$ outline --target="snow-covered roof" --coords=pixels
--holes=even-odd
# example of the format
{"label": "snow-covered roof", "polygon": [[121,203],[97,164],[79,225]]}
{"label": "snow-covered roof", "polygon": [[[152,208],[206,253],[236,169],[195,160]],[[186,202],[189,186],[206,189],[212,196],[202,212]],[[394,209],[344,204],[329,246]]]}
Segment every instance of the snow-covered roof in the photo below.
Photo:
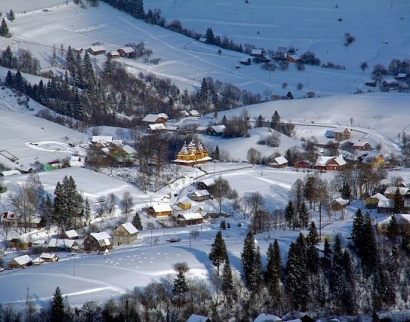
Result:
{"label": "snow-covered roof", "polygon": [[189,114],[192,116],[198,117],[202,115],[196,110],[191,110],[190,112],[189,110]]}
{"label": "snow-covered roof", "polygon": [[172,209],[170,205],[168,204],[161,204],[160,203],[152,205],[152,209],[153,208],[155,212],[165,212],[172,211]]}
{"label": "snow-covered roof", "polygon": [[253,321],[256,322],[277,322],[282,321],[282,319],[275,315],[263,313],[262,313],[258,315],[258,317]]}
{"label": "snow-covered roof", "polygon": [[346,127],[338,126],[340,127],[336,127],[333,131],[336,133],[342,133],[346,131],[346,132],[350,132],[350,129]]}
{"label": "snow-covered roof", "polygon": [[399,194],[403,196],[407,194],[409,190],[409,188],[405,187],[400,187],[391,186],[387,187],[384,193],[385,194],[389,194],[394,195],[396,192],[398,188],[399,190]]}
{"label": "snow-covered roof", "polygon": [[[410,214],[394,214],[395,218],[397,223],[402,224],[409,224],[410,222]],[[389,224],[391,219],[393,215],[390,216],[378,222],[378,224],[382,225],[386,224],[387,225]]]}
{"label": "snow-covered roof", "polygon": [[134,49],[131,47],[122,47],[117,50],[122,50],[124,53],[129,54],[134,53]]}
{"label": "snow-covered roof", "polygon": [[346,164],[346,162],[343,157],[342,155],[337,156],[323,156],[319,155],[316,161],[315,165],[318,166],[326,166],[329,162],[333,160],[340,166],[342,166]]}
{"label": "snow-covered roof", "polygon": [[184,218],[184,220],[188,220],[203,219],[203,216],[200,214],[196,212],[191,212],[187,213],[182,213],[177,216]]}
{"label": "snow-covered roof", "polygon": [[143,119],[142,121],[145,122],[156,122],[158,118],[158,115],[156,114],[147,114]]}
{"label": "snow-covered roof", "polygon": [[110,240],[111,238],[111,236],[106,232],[100,232],[98,233],[91,233],[90,235],[98,241],[103,240]]}
{"label": "snow-covered roof", "polygon": [[262,49],[252,49],[251,51],[251,55],[262,55]]}
{"label": "snow-covered roof", "polygon": [[349,200],[341,198],[341,197],[334,199],[334,202],[338,203],[339,205],[344,206],[348,204],[349,202]]}
{"label": "snow-covered roof", "polygon": [[138,230],[132,223],[128,222],[126,223],[125,223],[121,225],[128,233],[132,235],[133,234],[138,233]]}
{"label": "snow-covered roof", "polygon": [[122,148],[127,154],[132,154],[136,153],[136,150],[130,146],[128,145],[123,145]]}
{"label": "snow-covered roof", "polygon": [[74,230],[67,230],[69,231],[65,231],[65,235],[69,238],[78,238],[78,233]]}
{"label": "snow-covered roof", "polygon": [[288,161],[285,157],[281,156],[274,158],[275,162],[279,165],[287,164],[288,162]]}
{"label": "snow-covered roof", "polygon": [[57,257],[58,257],[58,255],[54,253],[42,253],[40,256],[41,259],[53,259]]}
{"label": "snow-covered roof", "polygon": [[194,195],[198,197],[207,196],[211,194],[206,190],[197,190],[193,192],[192,191],[192,195]]}
{"label": "snow-covered roof", "polygon": [[92,46],[88,48],[90,49],[89,50],[93,52],[97,52],[104,51],[105,53],[105,47],[101,46]]}
{"label": "snow-covered roof", "polygon": [[1,174],[4,176],[17,175],[22,173],[18,170],[3,170],[5,171],[1,171]]}
{"label": "snow-covered roof", "polygon": [[93,143],[111,143],[113,141],[113,137],[111,136],[92,136],[91,141]]}
{"label": "snow-covered roof", "polygon": [[217,133],[223,133],[226,127],[225,125],[215,125],[210,127]]}
{"label": "snow-covered roof", "polygon": [[32,262],[32,258],[28,255],[21,255],[23,256],[15,257],[16,258],[12,259],[20,265],[26,265],[31,262]]}
{"label": "snow-covered roof", "polygon": [[192,314],[188,319],[186,322],[206,322],[211,320],[207,317],[195,314]]}
{"label": "snow-covered roof", "polygon": [[74,246],[78,246],[78,244],[75,240],[67,239],[63,239],[51,238],[48,244],[48,247],[57,248],[65,248],[65,247],[69,248],[73,248]]}
{"label": "snow-covered roof", "polygon": [[149,124],[149,128],[153,131],[160,130],[164,130],[166,129],[163,123],[152,123],[154,124]]}

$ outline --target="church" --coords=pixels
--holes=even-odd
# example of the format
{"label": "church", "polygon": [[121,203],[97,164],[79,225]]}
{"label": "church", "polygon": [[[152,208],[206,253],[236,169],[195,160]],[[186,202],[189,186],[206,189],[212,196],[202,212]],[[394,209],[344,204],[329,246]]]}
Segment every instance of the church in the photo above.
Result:
{"label": "church", "polygon": [[205,163],[213,159],[209,155],[208,151],[204,148],[201,142],[195,142],[193,139],[188,145],[186,142],[178,154],[176,159],[172,161],[177,164],[195,166],[193,165]]}

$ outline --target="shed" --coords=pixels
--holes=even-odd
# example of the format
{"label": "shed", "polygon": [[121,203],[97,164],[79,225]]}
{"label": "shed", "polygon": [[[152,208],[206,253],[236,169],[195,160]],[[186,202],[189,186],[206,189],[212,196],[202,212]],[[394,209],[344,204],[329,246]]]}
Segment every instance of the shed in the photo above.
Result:
{"label": "shed", "polygon": [[179,201],[177,204],[178,207],[184,210],[186,210],[190,209],[192,205],[190,201],[186,199]]}
{"label": "shed", "polygon": [[8,266],[9,268],[13,269],[18,268],[22,268],[30,266],[33,264],[33,260],[32,259],[29,255],[21,255],[23,256],[16,257],[9,261]]}
{"label": "shed", "polygon": [[106,49],[102,46],[92,46],[87,49],[87,50],[90,54],[95,55],[104,54],[106,53]]}
{"label": "shed", "polygon": [[39,256],[41,257],[39,258],[46,262],[57,262],[59,260],[59,256],[57,254],[53,253],[43,253]]}
{"label": "shed", "polygon": [[114,231],[114,244],[116,245],[127,244],[127,245],[131,244],[138,239],[138,230],[132,223],[128,222],[117,227]]}

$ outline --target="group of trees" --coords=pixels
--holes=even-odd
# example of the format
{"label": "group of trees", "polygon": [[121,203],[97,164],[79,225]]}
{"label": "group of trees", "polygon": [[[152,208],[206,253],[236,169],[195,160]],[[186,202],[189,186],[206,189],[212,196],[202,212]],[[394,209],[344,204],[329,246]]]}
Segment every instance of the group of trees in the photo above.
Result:
{"label": "group of trees", "polygon": [[77,308],[72,308],[64,298],[61,289],[57,288],[50,302],[50,307],[39,312],[28,298],[27,312],[18,312],[9,306],[0,308],[0,316],[29,321],[49,320],[54,321],[163,321],[175,321],[186,320],[192,313],[208,316],[214,321],[225,321],[232,319],[239,321],[250,321],[262,312],[271,312],[279,316],[289,312],[309,310],[319,317],[350,315],[370,315],[381,310],[404,309],[409,297],[407,286],[410,280],[410,274],[407,268],[410,262],[410,230],[400,228],[393,216],[384,235],[376,235],[375,228],[368,214],[363,215],[359,209],[354,218],[350,240],[336,233],[331,240],[326,238],[322,245],[314,222],[290,244],[287,257],[282,259],[283,251],[278,240],[274,240],[268,247],[265,255],[262,254],[254,235],[251,231],[246,234],[240,258],[240,266],[234,271],[229,263],[236,258],[229,251],[221,231],[217,232],[210,249],[208,258],[214,269],[209,272],[210,276],[209,282],[188,278],[189,266],[185,263],[177,263],[173,265],[176,275],[173,281],[166,279],[136,288],[130,293],[102,304],[90,301]]}

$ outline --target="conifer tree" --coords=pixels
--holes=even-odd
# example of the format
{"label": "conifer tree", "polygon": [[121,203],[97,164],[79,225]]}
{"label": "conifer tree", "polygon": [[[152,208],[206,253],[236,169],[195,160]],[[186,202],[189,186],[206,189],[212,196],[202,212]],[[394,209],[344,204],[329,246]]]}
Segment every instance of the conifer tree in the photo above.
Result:
{"label": "conifer tree", "polygon": [[289,300],[293,309],[298,310],[306,310],[309,300],[309,275],[306,263],[306,254],[304,237],[301,233],[296,241],[291,243],[289,250],[288,259],[286,269],[287,273],[285,283],[285,289],[288,295]]}
{"label": "conifer tree", "polygon": [[292,201],[290,200],[285,208],[284,217],[287,223],[289,228],[291,228],[291,226],[294,230],[296,225],[295,220],[295,212]]}
{"label": "conifer tree", "polygon": [[312,274],[317,274],[319,271],[320,265],[320,261],[319,254],[317,249],[318,243],[318,236],[319,238],[314,222],[312,222],[309,227],[309,232],[306,238],[306,252],[307,260],[309,264],[308,266],[309,270]]}
{"label": "conifer tree", "polygon": [[220,152],[218,144],[215,149],[214,155],[214,159],[216,160],[220,160]]}
{"label": "conifer tree", "polygon": [[229,260],[229,258],[227,255],[225,262],[222,272],[221,281],[222,279],[221,288],[223,293],[227,299],[228,303],[232,303],[232,302],[235,298],[233,278],[232,272]]}
{"label": "conifer tree", "polygon": [[332,261],[333,253],[330,244],[327,239],[325,239],[324,246],[324,252],[321,265],[326,274],[326,272],[329,272],[332,266]]}
{"label": "conifer tree", "polygon": [[309,212],[306,206],[305,202],[302,202],[299,211],[298,209],[299,220],[302,228],[306,228],[308,226],[309,218]]}
{"label": "conifer tree", "polygon": [[8,18],[10,21],[14,21],[15,20],[15,16],[13,10],[10,10],[8,14]]}
{"label": "conifer tree", "polygon": [[281,299],[280,288],[280,281],[281,259],[278,242],[276,238],[273,245],[272,243],[268,246],[267,257],[267,263],[265,271],[265,277],[267,289],[269,294],[275,303],[279,303]]}
{"label": "conifer tree", "polygon": [[140,216],[138,212],[136,212],[133,218],[132,223],[134,226],[135,227],[136,227],[140,232],[143,228]]}
{"label": "conifer tree", "polygon": [[250,291],[254,294],[259,294],[263,286],[263,272],[261,260],[260,248],[258,247],[257,246],[255,253],[255,258],[251,272],[249,275],[248,287]]}
{"label": "conifer tree", "polygon": [[248,286],[251,282],[251,277],[253,273],[255,258],[256,254],[255,253],[255,242],[254,235],[249,231],[245,239],[243,248],[241,256],[245,285]]}
{"label": "conifer tree", "polygon": [[217,268],[217,276],[219,276],[219,274],[220,266],[226,261],[227,255],[227,251],[224,239],[223,239],[221,231],[218,231],[211,247],[211,250],[209,254],[209,258],[214,266]]}
{"label": "conifer tree", "polygon": [[364,223],[364,217],[360,209],[361,208],[359,208],[356,213],[353,221],[353,225],[351,234],[351,238],[356,249],[359,253],[359,249],[363,240],[363,233],[365,221]]}
{"label": "conifer tree", "polygon": [[3,18],[1,23],[0,26],[0,36],[5,37],[10,37],[10,34],[8,26],[4,18]]}
{"label": "conifer tree", "polygon": [[387,227],[386,235],[389,240],[394,244],[396,244],[398,240],[398,237],[400,233],[400,228],[397,222],[395,215],[393,214],[390,219],[390,221]]}
{"label": "conifer tree", "polygon": [[51,302],[50,321],[53,322],[60,322],[65,320],[64,317],[64,304],[63,297],[61,291],[59,287],[57,287],[54,294],[52,299]]}
{"label": "conifer tree", "polygon": [[179,308],[182,306],[184,302],[184,294],[188,292],[188,290],[189,290],[184,271],[180,270],[177,276],[174,280],[173,288],[172,290],[172,294],[176,297],[176,301]]}
{"label": "conifer tree", "polygon": [[393,196],[393,213],[395,214],[399,214],[404,212],[404,199],[400,192],[400,190],[398,186]]}

